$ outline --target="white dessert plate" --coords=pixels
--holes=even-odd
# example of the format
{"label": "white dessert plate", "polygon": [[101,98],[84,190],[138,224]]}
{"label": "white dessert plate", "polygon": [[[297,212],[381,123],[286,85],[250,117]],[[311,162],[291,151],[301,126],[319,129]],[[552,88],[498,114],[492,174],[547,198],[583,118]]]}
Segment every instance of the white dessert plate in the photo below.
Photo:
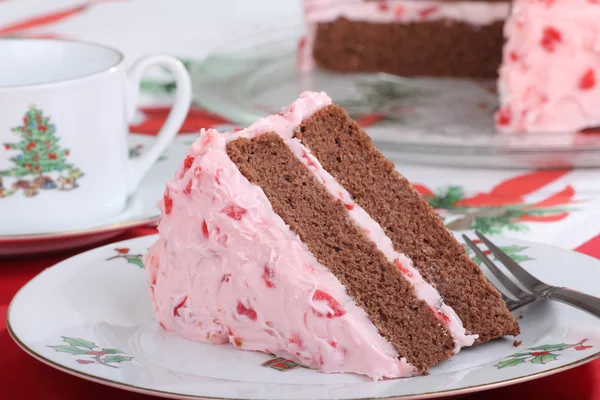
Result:
{"label": "white dessert plate", "polygon": [[481,167],[547,168],[566,167],[600,167],[600,134],[583,134],[571,132],[547,134],[502,135],[497,133],[494,126],[494,112],[498,105],[495,81],[484,81],[449,79],[408,79],[385,74],[336,74],[318,70],[308,73],[298,71],[296,50],[304,29],[296,28],[258,34],[219,48],[205,60],[191,64],[191,70],[195,100],[211,111],[244,125],[248,125],[261,117],[279,112],[282,106],[289,104],[304,90],[324,91],[364,126],[376,144],[393,161],[429,164]]}
{"label": "white dessert plate", "polygon": [[[125,210],[119,214],[109,218],[86,221],[85,223],[74,224],[69,221],[65,221],[61,229],[48,229],[39,224],[23,224],[19,226],[0,226],[0,256],[14,256],[59,251],[89,245],[115,236],[130,228],[154,224],[159,219],[159,211],[155,204],[161,197],[164,190],[164,183],[171,178],[179,165],[196,134],[185,134],[177,137],[144,179],[134,196],[131,197]],[[139,157],[145,150],[150,148],[154,137],[146,135],[129,134],[129,154],[131,158]]]}
{"label": "white dessert plate", "polygon": [[[157,236],[147,236],[102,247],[80,254],[44,271],[21,289],[10,304],[7,320],[8,330],[16,342],[33,357],[57,369],[84,379],[131,391],[172,398],[237,399],[389,399],[428,398],[464,394],[518,383],[556,373],[588,362],[600,356],[600,320],[575,309],[556,303],[540,302],[518,311],[522,333],[518,339],[523,342],[515,347],[511,337],[461,351],[457,356],[432,368],[428,376],[374,382],[368,378],[351,374],[324,374],[263,353],[237,350],[231,345],[211,345],[189,341],[164,331],[156,324],[147,291],[147,283],[141,257]],[[492,239],[499,245],[510,249],[535,276],[550,284],[566,286],[600,296],[600,261],[563,249],[497,237]]]}

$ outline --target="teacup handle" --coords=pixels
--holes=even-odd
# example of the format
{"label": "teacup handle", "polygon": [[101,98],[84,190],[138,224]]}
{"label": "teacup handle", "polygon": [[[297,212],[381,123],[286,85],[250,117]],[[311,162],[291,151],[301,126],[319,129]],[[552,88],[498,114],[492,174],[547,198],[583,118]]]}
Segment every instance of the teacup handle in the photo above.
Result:
{"label": "teacup handle", "polygon": [[150,67],[159,66],[167,68],[174,76],[176,84],[176,98],[171,110],[164,124],[161,128],[155,140],[153,145],[145,155],[137,159],[129,160],[128,183],[129,195],[134,192],[142,179],[166,149],[178,132],[188,113],[191,101],[191,82],[188,72],[182,63],[174,57],[163,55],[149,55],[141,58],[134,63],[128,71],[129,84],[129,91],[126,102],[128,123],[132,120],[135,114],[137,102],[139,95],[141,80],[144,74]]}

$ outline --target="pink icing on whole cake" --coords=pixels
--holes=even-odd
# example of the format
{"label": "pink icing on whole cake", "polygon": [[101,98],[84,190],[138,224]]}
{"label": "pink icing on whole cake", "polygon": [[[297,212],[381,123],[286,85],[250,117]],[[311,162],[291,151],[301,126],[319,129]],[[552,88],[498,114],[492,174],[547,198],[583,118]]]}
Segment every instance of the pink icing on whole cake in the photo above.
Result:
{"label": "pink icing on whole cake", "polygon": [[500,69],[499,88],[501,107],[496,116],[497,129],[509,132],[572,132],[585,128],[600,126],[600,23],[600,2],[587,0],[560,0],[550,1],[528,0],[516,0],[510,17],[505,26],[506,43],[503,64]]}

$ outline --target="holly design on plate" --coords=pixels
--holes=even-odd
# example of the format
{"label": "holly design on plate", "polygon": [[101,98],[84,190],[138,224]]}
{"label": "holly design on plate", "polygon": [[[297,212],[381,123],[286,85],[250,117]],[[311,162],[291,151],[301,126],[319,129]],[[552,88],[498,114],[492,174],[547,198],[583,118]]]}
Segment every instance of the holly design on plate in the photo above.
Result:
{"label": "holly design on plate", "polygon": [[102,348],[94,343],[81,338],[67,337],[62,336],[63,340],[66,345],[47,346],[58,352],[62,352],[71,354],[75,356],[82,356],[75,359],[78,364],[98,364],[112,368],[118,368],[118,364],[122,362],[131,361],[133,357],[125,355],[123,351],[113,348]]}
{"label": "holly design on plate", "polygon": [[523,232],[528,230],[527,223],[550,223],[565,220],[575,209],[566,206],[574,203],[575,189],[570,185],[536,202],[530,203],[525,201],[525,197],[551,184],[566,174],[570,170],[544,170],[526,173],[504,180],[493,186],[489,192],[483,192],[468,196],[466,189],[459,185],[452,185],[432,190],[425,185],[413,184],[414,188],[422,194],[431,206],[439,212],[445,220],[447,227],[452,230],[463,230],[474,229],[486,234],[499,234],[505,231],[514,231]]}
{"label": "holly design on plate", "polygon": [[[128,155],[129,159],[136,159],[141,157],[143,153],[144,148],[144,144],[138,144],[134,146],[133,146],[128,149]],[[163,153],[157,160],[157,162],[163,161],[167,159],[167,158]]]}
{"label": "holly design on plate", "polygon": [[308,368],[303,365],[290,360],[288,360],[282,357],[277,357],[275,355],[271,354],[272,357],[275,357],[260,364],[263,367],[271,368],[281,372],[286,372],[294,369],[301,368]]}
{"label": "holly design on plate", "polygon": [[560,354],[557,353],[572,349],[576,351],[581,351],[594,347],[590,345],[585,345],[588,339],[586,338],[574,344],[567,344],[563,343],[557,344],[544,345],[528,348],[529,351],[517,353],[508,356],[507,359],[499,362],[495,365],[498,369],[515,366],[526,363],[539,364],[545,364],[557,360]]}
{"label": "holly design on plate", "polygon": [[130,248],[115,248],[114,250],[117,254],[113,256],[106,259],[108,261],[118,259],[125,259],[128,263],[136,265],[141,268],[145,268],[142,260],[143,254],[130,254]]}
{"label": "holly design on plate", "polygon": [[[78,179],[84,175],[76,166],[67,161],[70,151],[59,146],[60,139],[56,132],[57,126],[50,121],[50,117],[44,115],[43,111],[31,105],[28,111],[24,114],[21,125],[11,129],[13,134],[19,136],[16,142],[3,144],[4,149],[13,155],[15,151],[19,153],[8,158],[14,164],[10,169],[0,171],[0,198],[15,194],[21,189],[26,197],[32,197],[38,194],[40,190],[48,190],[55,189],[65,191],[72,190],[78,187]],[[12,181],[9,188],[4,187],[6,183],[1,177],[11,177]]]}
{"label": "holly design on plate", "polygon": [[396,78],[389,77],[377,77],[377,78],[357,80],[354,89],[354,95],[346,99],[336,99],[336,104],[344,108],[352,118],[356,120],[362,128],[385,122],[399,123],[405,118],[413,113],[414,109],[410,104],[420,93],[415,89],[408,86]]}
{"label": "holly design on plate", "polygon": [[[515,245],[509,246],[499,246],[499,248],[517,263],[521,263],[527,261],[534,259],[525,254],[521,253],[529,248],[528,247]],[[482,261],[477,255],[476,257],[474,253],[468,246],[464,245],[465,249],[468,255],[480,266]],[[482,252],[487,256],[498,261],[494,254],[493,255],[489,249],[486,249]],[[478,239],[474,239],[473,242],[479,246],[482,242]]]}

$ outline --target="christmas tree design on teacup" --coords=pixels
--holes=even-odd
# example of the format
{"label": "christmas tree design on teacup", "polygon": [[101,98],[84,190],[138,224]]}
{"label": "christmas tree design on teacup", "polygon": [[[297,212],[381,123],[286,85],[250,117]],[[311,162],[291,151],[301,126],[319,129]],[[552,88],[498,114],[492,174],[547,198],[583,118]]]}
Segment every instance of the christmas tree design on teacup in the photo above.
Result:
{"label": "christmas tree design on teacup", "polygon": [[[8,158],[15,165],[11,168],[6,170],[0,170],[0,199],[14,194],[21,190],[26,197],[36,196],[40,190],[55,189],[65,191],[72,190],[78,187],[78,179],[83,176],[82,171],[66,161],[70,153],[68,149],[64,149],[59,146],[60,139],[56,134],[56,126],[50,122],[50,117],[45,116],[41,110],[32,105],[23,117],[22,125],[12,128],[12,133],[19,136],[19,141],[14,143],[4,143],[4,150],[9,151],[17,151],[21,153]],[[2,177],[10,177],[14,178],[9,187]]]}

